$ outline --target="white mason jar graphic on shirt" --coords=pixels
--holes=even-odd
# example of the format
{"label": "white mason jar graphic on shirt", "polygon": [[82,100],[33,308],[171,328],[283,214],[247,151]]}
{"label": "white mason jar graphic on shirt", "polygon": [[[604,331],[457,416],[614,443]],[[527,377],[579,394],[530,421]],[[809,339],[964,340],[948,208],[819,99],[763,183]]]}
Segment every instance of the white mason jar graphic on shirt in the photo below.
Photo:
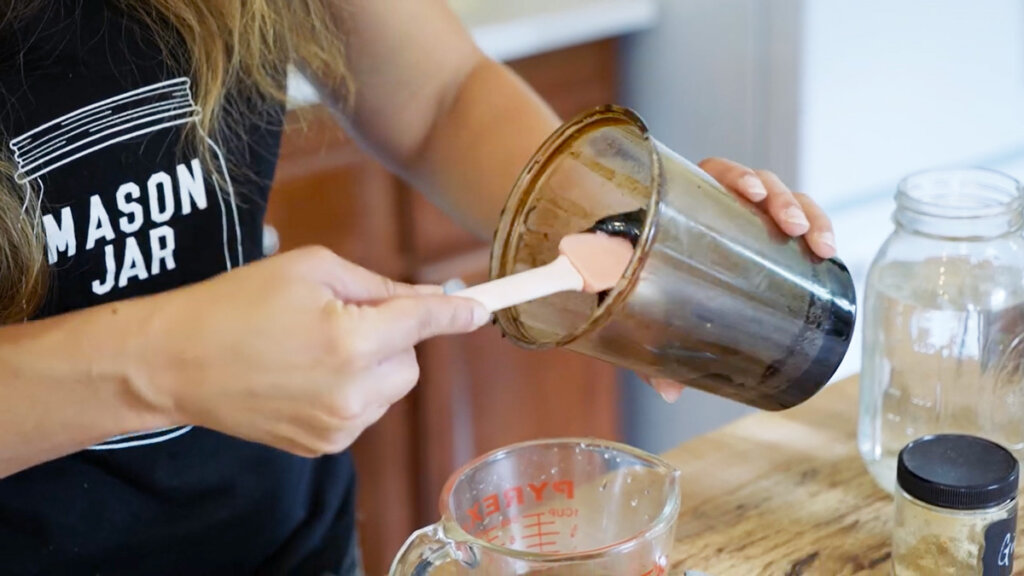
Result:
{"label": "white mason jar graphic on shirt", "polygon": [[[244,263],[238,211],[225,158],[219,146],[204,135],[212,153],[213,167],[209,167],[197,157],[178,158],[176,147],[189,122],[198,130],[201,111],[193,99],[189,79],[181,78],[154,84],[85,106],[13,138],[10,143],[18,170],[16,180],[26,188],[27,198],[40,202],[49,264],[59,272],[76,261],[85,268],[67,276],[63,292],[84,292],[97,303],[135,294],[170,287],[161,285],[196,279],[236,267]],[[124,448],[164,441],[188,432],[191,427],[176,427],[118,436],[91,448],[97,450]],[[111,190],[95,190],[90,174],[105,174],[112,164],[126,173]],[[47,203],[47,187],[61,187],[59,197],[70,200],[56,204]],[[197,270],[187,259],[197,250],[204,252],[203,266],[210,269]],[[206,175],[207,169],[217,170],[217,175]],[[198,229],[205,233],[197,240]]]}

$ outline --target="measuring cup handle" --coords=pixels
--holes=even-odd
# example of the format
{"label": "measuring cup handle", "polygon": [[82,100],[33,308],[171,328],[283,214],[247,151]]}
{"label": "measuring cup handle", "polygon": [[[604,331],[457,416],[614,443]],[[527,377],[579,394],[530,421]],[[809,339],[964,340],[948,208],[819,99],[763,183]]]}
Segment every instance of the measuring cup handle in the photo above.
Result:
{"label": "measuring cup handle", "polygon": [[459,551],[457,543],[447,537],[440,523],[420,529],[413,533],[405,543],[394,560],[389,572],[389,576],[428,576],[434,568],[452,561],[459,561],[471,568],[475,563],[475,558],[471,551],[467,554]]}

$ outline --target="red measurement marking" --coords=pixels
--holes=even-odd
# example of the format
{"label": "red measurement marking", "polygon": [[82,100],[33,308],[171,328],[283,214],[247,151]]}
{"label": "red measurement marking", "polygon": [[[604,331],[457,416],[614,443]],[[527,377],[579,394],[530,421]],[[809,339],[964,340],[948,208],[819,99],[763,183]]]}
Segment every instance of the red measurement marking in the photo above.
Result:
{"label": "red measurement marking", "polygon": [[659,564],[653,568],[643,573],[641,576],[664,576],[666,573],[664,567]]}
{"label": "red measurement marking", "polygon": [[523,529],[527,532],[521,537],[525,540],[530,542],[526,546],[527,549],[545,551],[547,547],[555,546],[556,542],[548,539],[557,537],[561,532],[555,530],[545,529],[549,526],[555,525],[556,521],[545,521],[541,519],[546,513],[536,513],[522,516],[525,519],[532,519],[533,522],[523,525]]}
{"label": "red measurement marking", "polygon": [[477,537],[486,541],[489,543],[494,543],[500,538],[500,534],[495,534],[494,532],[500,529],[500,526],[494,526],[479,533]]}
{"label": "red measurement marking", "polygon": [[524,502],[524,495],[522,486],[517,486],[504,491],[505,500],[506,504],[506,508],[511,508],[514,506],[522,506]]}
{"label": "red measurement marking", "polygon": [[532,483],[516,486],[512,486],[500,491],[485,496],[471,505],[465,512],[474,523],[481,524],[488,518],[527,504],[540,504],[559,495],[569,500],[574,499],[574,480],[559,480],[548,482]]}

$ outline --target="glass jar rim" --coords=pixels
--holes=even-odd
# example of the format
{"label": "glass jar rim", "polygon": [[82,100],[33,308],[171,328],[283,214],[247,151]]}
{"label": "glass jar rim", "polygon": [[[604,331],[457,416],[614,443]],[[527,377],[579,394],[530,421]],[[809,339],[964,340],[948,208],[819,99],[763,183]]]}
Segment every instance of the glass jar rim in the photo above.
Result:
{"label": "glass jar rim", "polygon": [[585,322],[557,340],[540,341],[526,330],[520,320],[518,306],[496,311],[494,317],[503,334],[524,348],[542,349],[568,346],[603,325],[624,303],[638,278],[638,272],[646,262],[657,226],[657,215],[662,196],[661,183],[661,158],[648,127],[638,113],[631,109],[616,105],[603,105],[582,112],[557,128],[536,151],[516,181],[503,209],[500,221],[494,235],[490,266],[490,277],[497,278],[512,273],[514,249],[513,244],[514,228],[528,211],[530,200],[538,190],[537,184],[547,172],[560,152],[591,131],[610,126],[626,127],[637,132],[651,161],[650,194],[646,207],[647,213],[642,232],[633,256],[621,280]]}
{"label": "glass jar rim", "polygon": [[921,170],[906,176],[898,184],[896,196],[897,209],[928,217],[955,220],[982,219],[1024,212],[1024,186],[1015,178],[998,170],[976,167]]}

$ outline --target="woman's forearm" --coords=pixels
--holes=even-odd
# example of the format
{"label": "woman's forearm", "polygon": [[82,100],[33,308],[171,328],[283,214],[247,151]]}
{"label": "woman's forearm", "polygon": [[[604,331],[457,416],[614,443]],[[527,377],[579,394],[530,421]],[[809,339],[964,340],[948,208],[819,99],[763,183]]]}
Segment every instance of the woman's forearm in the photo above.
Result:
{"label": "woman's forearm", "polygon": [[560,122],[549,106],[522,80],[507,67],[484,56],[461,20],[445,0],[326,0],[345,33],[345,63],[355,87],[354,101],[329,78],[321,78],[306,70],[325,103],[338,114],[339,121],[356,141],[443,209],[460,224],[485,238],[490,238],[500,212],[518,174],[535,151]]}
{"label": "woman's forearm", "polygon": [[142,333],[147,323],[143,305],[136,301],[101,306],[48,319],[0,328],[0,478],[87,447],[119,434],[153,429],[172,424],[153,400],[146,397],[141,359],[147,343]]}
{"label": "woman's forearm", "polygon": [[413,183],[463,224],[482,237],[490,238],[508,194],[520,173],[534,153],[559,124],[559,118],[531,88],[504,65],[482,58],[463,81],[449,107],[441,112],[423,146],[409,164],[408,173]]}

